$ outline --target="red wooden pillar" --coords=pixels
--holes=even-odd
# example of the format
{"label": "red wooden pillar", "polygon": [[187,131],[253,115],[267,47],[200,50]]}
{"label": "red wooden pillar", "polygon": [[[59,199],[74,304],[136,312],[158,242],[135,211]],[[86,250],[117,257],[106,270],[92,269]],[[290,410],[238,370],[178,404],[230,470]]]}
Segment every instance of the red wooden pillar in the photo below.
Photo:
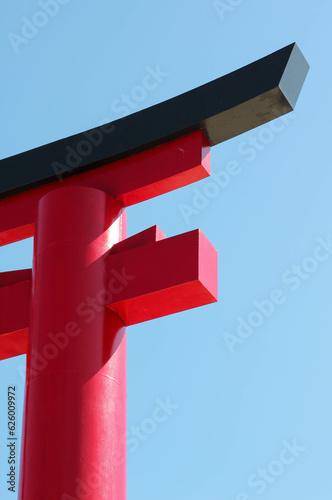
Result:
{"label": "red wooden pillar", "polygon": [[27,352],[27,385],[20,475],[19,500],[125,500],[126,480],[126,368],[125,327],[134,324],[215,302],[217,298],[217,251],[199,230],[167,238],[156,225],[126,239],[124,205],[135,204],[207,176],[209,172],[209,144],[203,133],[198,131],[168,143],[65,180],[36,188],[0,201],[0,245],[34,234],[35,240],[34,269],[0,274],[0,360]]}
{"label": "red wooden pillar", "polygon": [[112,245],[125,237],[126,228],[125,213],[122,206],[110,195],[93,188],[72,186],[51,191],[40,200],[36,225],[32,291],[32,307],[29,331],[27,383],[19,494],[19,500],[126,500],[126,449],[125,444],[126,422],[126,339],[124,322],[118,314],[106,308],[104,304],[110,294],[116,295],[117,290],[123,288],[121,282],[106,282],[105,253]]}

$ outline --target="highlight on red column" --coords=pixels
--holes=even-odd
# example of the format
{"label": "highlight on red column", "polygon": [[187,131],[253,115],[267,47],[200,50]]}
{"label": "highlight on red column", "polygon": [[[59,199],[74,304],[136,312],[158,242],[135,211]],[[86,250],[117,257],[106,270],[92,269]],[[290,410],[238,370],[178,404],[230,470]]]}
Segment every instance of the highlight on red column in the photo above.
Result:
{"label": "highlight on red column", "polygon": [[[216,302],[218,294],[217,278],[218,274],[217,251],[200,230],[191,231],[168,239],[156,225],[114,245],[106,255],[106,275],[105,288],[100,289],[94,298],[96,307],[105,306],[119,314],[127,326],[189,309]],[[27,353],[29,308],[31,292],[31,270],[0,273],[0,311],[2,320],[0,326],[0,360]],[[94,313],[93,307],[87,302],[77,304],[77,316],[88,320]],[[65,330],[71,326],[65,324],[62,332],[50,332],[49,339],[56,349],[57,333],[65,346],[65,336],[69,341],[72,332]],[[39,359],[35,362],[41,367],[43,360],[43,353],[39,353]]]}
{"label": "highlight on red column", "polygon": [[[167,239],[160,229],[155,226],[115,245],[107,257],[108,283],[112,284],[115,276],[128,283],[120,294],[101,290],[99,300],[122,317],[128,325],[217,301],[217,252],[202,234],[198,231]],[[118,161],[103,165],[98,168],[11,196],[0,200],[0,245],[8,244],[34,235],[37,210],[39,200],[52,191],[66,188],[87,187],[98,189],[111,195],[123,206],[129,206],[189,184],[210,175],[210,142],[202,131],[197,131]],[[0,273],[0,312],[2,318],[0,328],[0,360],[26,353],[27,349],[31,290],[31,270]],[[133,282],[128,277],[134,275],[138,277]],[[101,241],[107,241],[106,235],[101,235]],[[206,262],[200,256],[207,254]],[[50,332],[54,335],[60,332]]]}
{"label": "highlight on red column", "polygon": [[[20,476],[20,499],[36,498],[40,492],[37,482],[42,469],[44,477],[43,490],[47,497],[57,499],[60,492],[73,496],[76,487],[75,478],[83,479],[94,474],[94,463],[105,457],[109,476],[102,489],[113,500],[125,499],[125,445],[121,436],[125,435],[125,326],[215,302],[217,298],[217,251],[199,230],[167,239],[157,225],[125,240],[125,207],[181,187],[209,175],[209,142],[200,130],[189,135],[115,163],[0,200],[0,242],[4,244],[35,235],[34,271],[29,270],[0,274],[0,290],[2,321],[0,332],[0,359],[27,353],[27,385]],[[46,456],[45,442],[57,465],[51,470],[45,466]],[[108,405],[95,426],[97,395],[100,399],[97,406]],[[74,444],[64,456],[64,439],[68,431]],[[62,470],[71,468],[75,477],[65,476]],[[44,406],[47,410],[47,424],[39,409]],[[65,426],[62,418],[65,413],[72,415]],[[57,437],[48,431],[50,427],[57,430]],[[33,437],[38,434],[41,440],[36,443]],[[95,489],[92,498],[100,498]],[[71,389],[63,392],[64,386]]]}

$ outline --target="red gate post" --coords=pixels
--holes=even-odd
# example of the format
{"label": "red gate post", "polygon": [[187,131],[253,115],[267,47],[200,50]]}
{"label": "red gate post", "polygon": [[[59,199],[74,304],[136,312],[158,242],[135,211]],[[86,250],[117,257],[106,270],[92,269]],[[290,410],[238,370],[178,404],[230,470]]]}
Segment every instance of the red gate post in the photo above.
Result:
{"label": "red gate post", "polygon": [[119,120],[0,161],[0,246],[35,235],[35,247],[33,273],[29,270],[0,274],[0,360],[27,352],[27,384],[19,495],[20,500],[125,500],[126,492],[126,326],[217,301],[217,251],[199,230],[168,238],[155,226],[125,240],[125,208],[207,177],[210,171],[210,147],[250,130],[293,110],[309,67],[295,43],[243,68],[179,96]]}
{"label": "red gate post", "polygon": [[37,216],[32,289],[32,315],[30,319],[24,435],[19,500],[75,500],[88,498],[92,500],[125,500],[126,484],[125,436],[126,430],[126,326],[117,314],[101,305],[108,295],[113,295],[122,283],[111,282],[111,291],[105,282],[105,253],[112,245],[125,237],[126,227],[124,208],[110,195],[92,188],[71,187],[52,191],[41,199]]}

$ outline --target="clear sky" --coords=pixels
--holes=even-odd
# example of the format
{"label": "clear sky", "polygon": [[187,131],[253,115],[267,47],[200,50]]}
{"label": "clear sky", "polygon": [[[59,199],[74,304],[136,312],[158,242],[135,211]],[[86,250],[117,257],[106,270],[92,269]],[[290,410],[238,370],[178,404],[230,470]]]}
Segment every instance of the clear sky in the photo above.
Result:
{"label": "clear sky", "polygon": [[[2,77],[0,82],[1,110],[0,157],[3,158],[85,130],[158,103],[229,72],[296,41],[312,67],[293,114],[212,148],[212,172],[227,172],[228,162],[237,162],[236,175],[229,176],[223,187],[209,189],[208,179],[127,209],[130,235],[156,224],[169,236],[200,228],[219,251],[219,303],[128,328],[128,432],[132,440],[128,447],[128,500],[332,500],[331,454],[332,446],[331,417],[332,284],[331,53],[332,2],[301,0],[227,0],[217,3],[210,0],[155,2],[58,0],[57,4],[31,0],[3,0],[0,7]],[[6,393],[8,384],[15,383],[22,406],[24,356],[0,363],[0,500],[14,499],[16,495],[6,490],[7,456],[6,441]],[[32,239],[0,249],[0,271],[31,267]],[[168,400],[174,405],[170,417],[142,440],[133,437],[133,427],[144,429],[159,401]],[[136,91],[150,69],[160,71],[158,83],[144,95]],[[187,218],[184,206],[194,209]],[[132,96],[127,105],[124,95]]]}

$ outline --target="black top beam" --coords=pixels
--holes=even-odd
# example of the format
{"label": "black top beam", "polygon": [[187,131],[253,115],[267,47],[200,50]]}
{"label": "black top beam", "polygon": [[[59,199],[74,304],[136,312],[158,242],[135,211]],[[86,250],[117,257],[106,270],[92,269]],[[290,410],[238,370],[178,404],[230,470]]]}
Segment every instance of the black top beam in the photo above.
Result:
{"label": "black top beam", "polygon": [[308,64],[296,44],[292,44],[251,64],[218,79],[171,99],[105,125],[51,143],[0,161],[0,198],[4,198],[56,180],[59,178],[84,172],[146,150],[202,128],[209,139],[212,146],[229,139],[293,110],[309,68]]}

